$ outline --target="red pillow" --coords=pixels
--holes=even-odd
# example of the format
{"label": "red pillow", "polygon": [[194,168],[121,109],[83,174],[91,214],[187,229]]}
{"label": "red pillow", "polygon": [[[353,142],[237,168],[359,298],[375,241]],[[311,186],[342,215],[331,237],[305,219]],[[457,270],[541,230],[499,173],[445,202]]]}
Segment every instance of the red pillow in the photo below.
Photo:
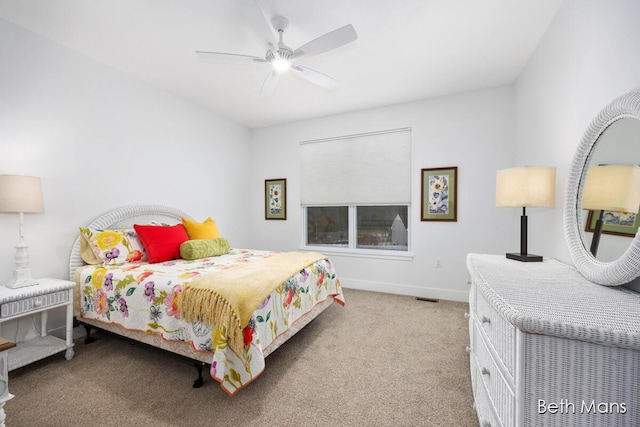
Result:
{"label": "red pillow", "polygon": [[140,225],[134,224],[134,228],[140,240],[146,251],[149,263],[157,263],[181,258],[180,251],[180,245],[189,239],[185,227],[181,224],[177,224],[172,226]]}

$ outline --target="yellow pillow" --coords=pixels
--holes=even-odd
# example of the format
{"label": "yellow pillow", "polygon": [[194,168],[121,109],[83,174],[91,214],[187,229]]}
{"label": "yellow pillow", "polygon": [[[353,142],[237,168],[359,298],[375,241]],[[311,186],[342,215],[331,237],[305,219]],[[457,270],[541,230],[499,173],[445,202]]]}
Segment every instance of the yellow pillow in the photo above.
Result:
{"label": "yellow pillow", "polygon": [[203,239],[213,239],[221,237],[215,221],[209,217],[205,221],[201,223],[197,221],[192,220],[182,217],[182,223],[186,230],[190,240]]}

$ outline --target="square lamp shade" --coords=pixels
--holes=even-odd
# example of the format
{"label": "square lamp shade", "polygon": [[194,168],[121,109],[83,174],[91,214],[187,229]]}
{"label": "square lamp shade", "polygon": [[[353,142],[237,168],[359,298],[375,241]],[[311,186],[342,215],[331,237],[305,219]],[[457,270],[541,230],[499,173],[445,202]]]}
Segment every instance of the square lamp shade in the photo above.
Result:
{"label": "square lamp shade", "polygon": [[43,212],[43,199],[40,178],[36,177],[19,175],[0,175],[0,212],[13,213],[19,213],[19,233],[20,239],[16,249],[15,262],[16,266],[13,279],[6,284],[7,287],[16,288],[38,284],[36,280],[32,279],[29,266],[29,260],[28,247],[24,241],[24,213],[34,213]]}
{"label": "square lamp shade", "polygon": [[602,231],[604,211],[615,212],[637,213],[640,206],[640,167],[636,165],[603,165],[590,167],[587,172],[582,198],[582,208],[588,210],[599,211],[590,248],[592,255],[596,256]]}
{"label": "square lamp shade", "polygon": [[556,171],[555,167],[534,167],[526,166],[500,170],[496,174],[496,207],[522,207],[521,226],[521,243],[520,253],[507,253],[506,257],[510,259],[527,262],[538,262],[543,260],[542,256],[529,254],[527,250],[527,224],[526,207],[553,207],[555,203],[555,183]]}
{"label": "square lamp shade", "polygon": [[582,202],[583,209],[592,210],[601,210],[617,212],[624,212],[637,213],[640,206],[640,167],[636,165],[605,165],[590,167],[588,170],[583,193]]}
{"label": "square lamp shade", "polygon": [[516,167],[497,171],[496,178],[496,207],[553,207],[555,204],[555,181],[556,171],[555,167]]}

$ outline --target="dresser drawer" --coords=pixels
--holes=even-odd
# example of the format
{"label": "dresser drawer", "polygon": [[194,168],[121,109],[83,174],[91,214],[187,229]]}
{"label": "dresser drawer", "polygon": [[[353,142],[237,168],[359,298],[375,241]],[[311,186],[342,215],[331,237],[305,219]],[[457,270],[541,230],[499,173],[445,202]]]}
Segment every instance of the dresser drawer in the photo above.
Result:
{"label": "dresser drawer", "polygon": [[483,385],[488,393],[489,399],[504,426],[510,426],[514,425],[515,410],[515,396],[513,391],[502,374],[500,369],[493,358],[482,337],[480,331],[477,331],[475,344],[476,346],[476,356],[478,365],[477,369],[476,389],[480,389]]}
{"label": "dresser drawer", "polygon": [[0,307],[0,318],[10,318],[16,316],[23,315],[29,312],[39,310],[43,308],[65,303],[69,301],[69,290],[63,290],[47,294],[39,295],[20,300],[3,303]]}
{"label": "dresser drawer", "polygon": [[486,389],[482,381],[480,372],[476,371],[477,378],[476,379],[476,388],[474,391],[475,408],[478,415],[479,425],[482,427],[511,427],[506,425],[503,426],[497,419],[493,411],[491,403]]}
{"label": "dresser drawer", "polygon": [[516,328],[505,320],[488,302],[481,292],[476,292],[476,315],[482,329],[485,333],[489,340],[489,345],[491,345],[513,379],[515,367],[515,344]]}

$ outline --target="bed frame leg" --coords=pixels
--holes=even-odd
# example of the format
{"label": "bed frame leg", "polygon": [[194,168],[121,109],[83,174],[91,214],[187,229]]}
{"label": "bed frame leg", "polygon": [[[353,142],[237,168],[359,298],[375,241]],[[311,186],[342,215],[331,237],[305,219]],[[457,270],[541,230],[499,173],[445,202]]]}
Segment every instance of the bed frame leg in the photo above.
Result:
{"label": "bed frame leg", "polygon": [[200,388],[203,384],[203,368],[205,364],[204,362],[199,362],[201,363],[195,363],[194,365],[198,371],[198,378],[194,381],[193,386],[193,388]]}
{"label": "bed frame leg", "polygon": [[87,344],[93,343],[95,340],[94,338],[90,336],[91,328],[91,326],[85,324],[84,326],[86,333],[86,338],[84,339],[84,343]]}

